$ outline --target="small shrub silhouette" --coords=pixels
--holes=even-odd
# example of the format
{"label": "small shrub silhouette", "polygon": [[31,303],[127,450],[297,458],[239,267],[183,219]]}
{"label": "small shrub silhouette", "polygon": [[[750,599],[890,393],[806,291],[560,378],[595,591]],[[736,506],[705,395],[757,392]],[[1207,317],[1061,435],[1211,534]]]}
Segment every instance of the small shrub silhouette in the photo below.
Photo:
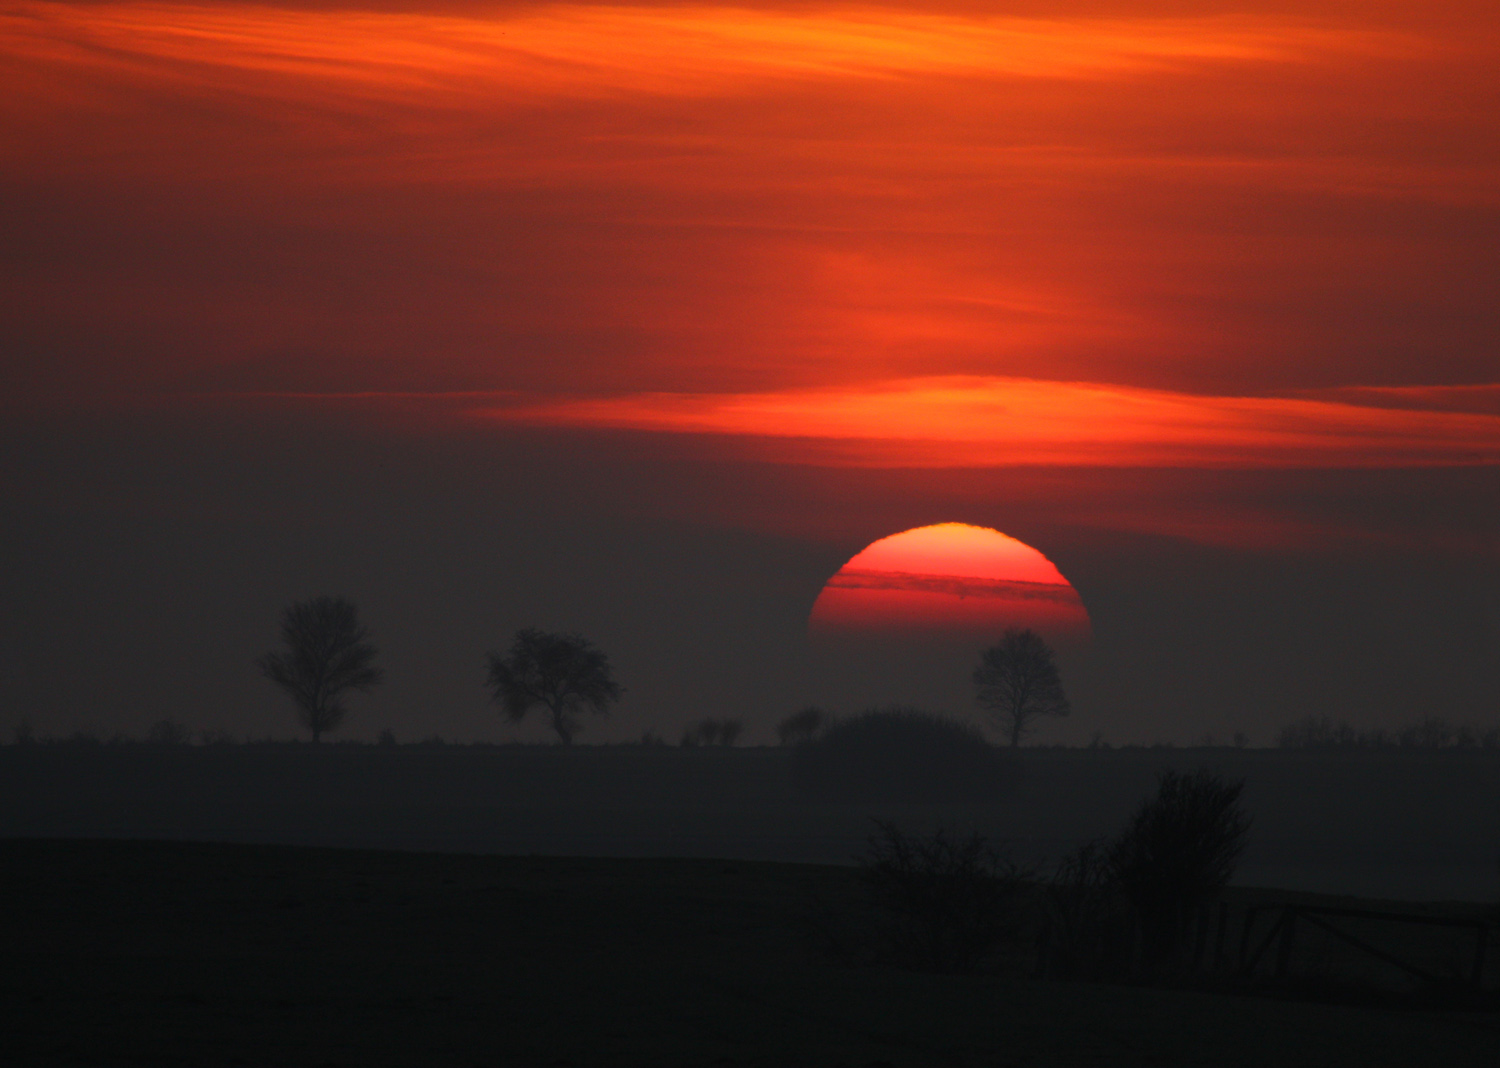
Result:
{"label": "small shrub silhouette", "polygon": [[1401,749],[1422,750],[1493,748],[1500,747],[1500,727],[1482,729],[1470,724],[1453,724],[1438,717],[1430,716],[1392,731],[1379,728],[1357,729],[1345,720],[1331,720],[1328,716],[1309,715],[1283,726],[1278,733],[1277,744],[1280,748],[1334,750],[1364,749],[1375,750]]}
{"label": "small shrub silhouette", "polygon": [[722,721],[711,718],[706,718],[693,725],[686,727],[679,743],[683,747],[710,746],[734,746],[743,731],[743,722],[733,719]]}
{"label": "small shrub silhouette", "polygon": [[837,724],[820,737],[797,747],[792,770],[794,785],[803,793],[819,800],[851,802],[968,802],[994,799],[1008,791],[1012,768],[1006,754],[987,742],[977,727],[912,708],[897,707],[867,712]]}
{"label": "small shrub silhouette", "polygon": [[784,746],[804,743],[814,740],[819,734],[830,726],[833,718],[822,709],[815,706],[806,706],[778,723],[777,732],[779,743]]}
{"label": "small shrub silhouette", "polygon": [[159,745],[184,745],[190,743],[192,738],[192,731],[185,725],[175,720],[168,718],[164,718],[153,723],[148,730],[147,740],[150,744]]}
{"label": "small shrub silhouette", "polygon": [[1156,971],[1178,968],[1187,933],[1228,882],[1246,842],[1250,821],[1238,804],[1244,781],[1228,782],[1204,769],[1190,774],[1165,771],[1159,777],[1157,795],[1143,801],[1122,832],[1108,847],[1108,865],[1135,911],[1140,928],[1144,965]]}
{"label": "small shrub silhouette", "polygon": [[1017,934],[1028,885],[1026,875],[977,833],[955,838],[942,828],[927,836],[904,834],[891,822],[876,820],[877,832],[870,840],[868,854],[861,859],[861,877],[872,891],[882,917],[877,932],[879,956],[897,965],[940,972],[973,972],[993,956]]}

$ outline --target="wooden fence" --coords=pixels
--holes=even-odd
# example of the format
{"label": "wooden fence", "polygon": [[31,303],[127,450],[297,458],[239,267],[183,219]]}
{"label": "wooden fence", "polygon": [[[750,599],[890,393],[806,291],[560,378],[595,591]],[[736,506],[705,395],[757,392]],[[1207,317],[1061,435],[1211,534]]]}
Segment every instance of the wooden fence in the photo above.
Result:
{"label": "wooden fence", "polygon": [[[1300,926],[1304,925],[1321,931],[1366,956],[1392,966],[1418,980],[1435,985],[1464,984],[1476,990],[1483,989],[1488,948],[1494,923],[1485,919],[1442,916],[1420,913],[1286,902],[1245,905],[1238,949],[1237,971],[1244,976],[1252,976],[1275,944],[1273,975],[1284,978],[1291,969]],[[1463,974],[1442,974],[1426,962],[1418,963],[1388,945],[1382,946],[1352,932],[1344,922],[1349,920],[1388,925],[1389,930],[1412,926],[1466,930],[1472,932],[1472,951]],[[1220,904],[1217,924],[1215,962],[1221,966],[1225,963],[1225,941],[1229,920],[1229,906]],[[1270,920],[1269,926],[1259,923],[1263,917]]]}

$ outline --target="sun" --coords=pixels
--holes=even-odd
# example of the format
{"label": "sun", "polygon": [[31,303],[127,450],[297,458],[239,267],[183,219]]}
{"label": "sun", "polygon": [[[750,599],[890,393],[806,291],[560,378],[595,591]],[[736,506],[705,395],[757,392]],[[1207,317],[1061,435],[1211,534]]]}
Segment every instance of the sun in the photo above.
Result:
{"label": "sun", "polygon": [[1032,628],[1055,645],[1074,646],[1090,638],[1090,618],[1076,590],[1049,559],[1036,549],[997,530],[960,523],[944,523],[912,529],[877,540],[848,561],[824,586],[812,609],[807,627],[813,638],[962,638],[972,636],[992,641],[1008,627]]}

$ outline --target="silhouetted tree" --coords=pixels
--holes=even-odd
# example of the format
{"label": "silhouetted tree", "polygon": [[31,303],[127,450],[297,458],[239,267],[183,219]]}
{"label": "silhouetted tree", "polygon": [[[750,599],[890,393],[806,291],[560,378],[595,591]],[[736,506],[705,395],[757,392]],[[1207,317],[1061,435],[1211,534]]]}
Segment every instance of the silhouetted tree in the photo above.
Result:
{"label": "silhouetted tree", "polygon": [[611,704],[619,700],[623,692],[614,680],[607,656],[582,636],[569,633],[549,633],[532,627],[518,631],[506,657],[491,652],[488,682],[494,701],[502,706],[511,721],[521,721],[532,707],[540,704],[550,712],[552,726],[564,744],[569,744],[578,728],[577,713],[586,710],[601,715],[607,714]]}
{"label": "silhouetted tree", "polygon": [[738,720],[730,719],[722,722],[719,727],[718,743],[722,746],[731,747],[735,745],[743,730],[743,723]]}
{"label": "silhouetted tree", "polygon": [[1012,746],[1018,746],[1021,739],[1032,727],[1032,721],[1041,716],[1066,716],[1071,709],[1064,692],[1052,650],[1040,636],[1030,629],[1009,628],[1005,631],[1000,643],[982,652],[980,665],[973,674],[978,703],[1000,724]]}
{"label": "silhouetted tree", "polygon": [[347,713],[342,697],[351,690],[367,690],[383,680],[383,672],[372,664],[377,652],[368,640],[368,631],[358,623],[355,605],[342,598],[325,596],[293,603],[282,612],[281,635],[287,650],[267,653],[257,661],[262,674],[287,691],[298,705],[301,720],[318,742],[323,732],[337,728]]}
{"label": "silhouetted tree", "polygon": [[1166,771],[1159,776],[1157,795],[1143,801],[1123,831],[1107,848],[1108,865],[1138,915],[1148,960],[1154,966],[1173,964],[1189,927],[1228,882],[1246,842],[1250,821],[1238,804],[1244,781],[1227,782],[1205,769],[1189,774]]}
{"label": "silhouetted tree", "polygon": [[781,744],[785,746],[811,741],[827,726],[830,718],[822,709],[814,706],[808,706],[787,717],[777,726],[777,733]]}

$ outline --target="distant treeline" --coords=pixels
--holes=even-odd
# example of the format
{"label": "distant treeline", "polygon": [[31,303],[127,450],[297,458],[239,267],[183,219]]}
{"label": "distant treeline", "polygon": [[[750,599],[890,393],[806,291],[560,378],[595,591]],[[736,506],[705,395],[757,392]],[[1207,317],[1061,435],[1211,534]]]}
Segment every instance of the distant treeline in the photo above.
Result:
{"label": "distant treeline", "polygon": [[[1380,728],[1359,729],[1344,720],[1310,714],[1280,728],[1275,746],[1282,749],[1326,750],[1500,750],[1500,725],[1483,728],[1432,717],[1392,730]],[[194,730],[176,719],[157,720],[142,737],[116,733],[105,737],[82,729],[60,737],[39,735],[25,718],[13,727],[11,741],[17,745],[125,746],[135,745],[176,746],[188,745],[215,746],[235,745],[292,746],[303,744],[297,740],[235,735],[223,729]],[[787,718],[777,727],[780,744],[796,748],[823,736],[843,721],[819,709],[807,708]],[[685,748],[738,746],[744,729],[742,721],[706,719],[685,726],[677,745]],[[447,740],[436,734],[400,742],[401,747],[516,747],[529,743]],[[1033,747],[1041,749],[1177,749],[1177,743],[1111,745],[1097,736],[1083,747],[1055,744]],[[614,746],[664,747],[668,744],[657,731],[648,728],[639,739],[605,743]],[[395,732],[385,729],[374,743],[349,739],[324,744],[345,747],[397,746]],[[1205,737],[1186,748],[1215,748],[1214,738]],[[1246,748],[1248,740],[1238,733],[1230,743],[1236,748]]]}
{"label": "distant treeline", "polygon": [[1277,738],[1277,747],[1291,749],[1464,749],[1500,749],[1500,725],[1482,729],[1466,724],[1454,724],[1438,717],[1427,717],[1418,722],[1393,730],[1379,728],[1357,729],[1346,721],[1323,716],[1309,715],[1282,727]]}

